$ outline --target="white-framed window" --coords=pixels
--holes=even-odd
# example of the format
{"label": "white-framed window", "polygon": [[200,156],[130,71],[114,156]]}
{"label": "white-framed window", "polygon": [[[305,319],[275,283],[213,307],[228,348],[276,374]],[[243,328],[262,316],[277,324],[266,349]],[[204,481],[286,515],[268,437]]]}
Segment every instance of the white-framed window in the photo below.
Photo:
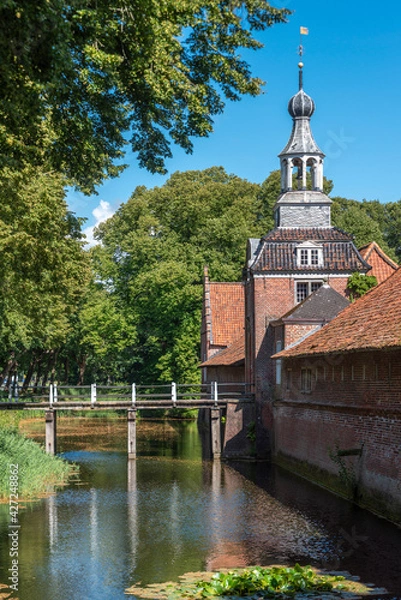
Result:
{"label": "white-framed window", "polygon": [[309,295],[321,287],[324,281],[318,280],[312,281],[299,281],[295,282],[295,298],[297,304],[301,302],[306,299]]}
{"label": "white-framed window", "polygon": [[296,247],[296,253],[297,263],[298,267],[316,267],[323,266],[323,249],[320,245],[310,241],[308,242],[304,242]]}

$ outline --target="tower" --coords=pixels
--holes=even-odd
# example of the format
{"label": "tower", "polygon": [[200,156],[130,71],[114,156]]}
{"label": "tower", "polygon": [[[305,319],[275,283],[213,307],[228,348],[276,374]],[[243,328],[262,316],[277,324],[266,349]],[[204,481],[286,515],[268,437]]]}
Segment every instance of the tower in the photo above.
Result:
{"label": "tower", "polygon": [[[309,123],[316,107],[313,100],[303,89],[303,64],[299,63],[299,90],[289,101],[288,110],[293,120],[292,130],[287,144],[279,155],[281,172],[281,191],[274,207],[275,227],[260,239],[248,239],[247,260],[245,272],[245,379],[254,389],[257,432],[257,452],[260,457],[268,456],[272,451],[275,432],[273,402],[275,398],[277,381],[276,363],[270,357],[295,340],[290,341],[285,329],[279,330],[276,325],[278,321],[326,283],[341,296],[347,296],[347,280],[353,272],[366,273],[370,267],[363,259],[355,247],[351,235],[331,225],[330,209],[332,201],[323,191],[323,165],[324,155],[314,139]],[[296,326],[300,339],[306,332],[309,324],[301,323]]]}
{"label": "tower", "polygon": [[324,154],[320,149],[314,139],[310,125],[310,120],[315,110],[315,103],[309,95],[303,90],[303,63],[299,62],[299,90],[289,101],[288,110],[293,119],[293,126],[288,143],[279,155],[281,172],[281,193],[274,207],[275,223],[276,227],[330,227],[330,209],[331,201],[323,192],[323,166]]}

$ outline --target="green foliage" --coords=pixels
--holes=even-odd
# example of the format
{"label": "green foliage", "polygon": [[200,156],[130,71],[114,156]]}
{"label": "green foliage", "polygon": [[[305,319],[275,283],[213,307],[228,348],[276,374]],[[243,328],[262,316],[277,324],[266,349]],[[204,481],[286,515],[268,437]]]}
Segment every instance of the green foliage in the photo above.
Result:
{"label": "green foliage", "polygon": [[367,593],[367,587],[362,584],[354,584],[341,575],[319,574],[308,566],[303,567],[297,564],[293,567],[252,567],[224,572],[196,574],[189,573],[180,578],[180,583],[152,584],[146,587],[133,586],[125,592],[143,600],[185,600],[207,598],[216,598],[236,600],[240,598],[258,599],[269,598],[281,599],[297,597],[319,598],[323,596],[345,598],[350,596],[349,590]]}
{"label": "green foliage", "polygon": [[357,480],[355,471],[352,463],[347,462],[342,455],[338,444],[335,444],[335,450],[329,449],[328,453],[331,460],[337,465],[338,469],[338,475],[340,480],[343,485],[343,492],[350,497],[354,497],[356,493],[357,487]]}
{"label": "green foliage", "polygon": [[346,287],[350,294],[351,301],[360,297],[364,295],[369,290],[377,285],[377,281],[376,277],[355,272],[348,279]]}
{"label": "green foliage", "polygon": [[0,177],[0,250],[2,258],[0,266],[0,279],[2,283],[0,290],[0,360],[3,364],[12,357],[23,364],[27,351],[48,352],[60,347],[66,340],[70,327],[69,319],[73,313],[89,277],[89,268],[80,237],[80,221],[68,212],[64,197],[63,181],[59,175],[37,168],[27,167],[18,172],[4,168]]}
{"label": "green foliage", "polygon": [[374,241],[394,260],[401,257],[401,248],[400,244],[401,228],[401,202],[393,203],[383,204],[378,201],[366,201],[360,202],[339,197],[334,197],[331,209],[332,219],[332,224],[350,233],[354,236],[355,245],[359,248]]}
{"label": "green foliage", "polygon": [[277,597],[280,595],[284,597],[293,596],[298,592],[323,592],[332,590],[333,585],[327,577],[320,577],[309,567],[302,567],[297,564],[293,568],[277,567],[268,568],[256,567],[245,570],[241,573],[230,571],[226,573],[215,573],[210,582],[204,581],[197,583],[197,588],[201,593],[201,597],[207,598],[214,596],[237,596],[242,597],[257,594],[259,598]]}
{"label": "green foliage", "polygon": [[50,491],[55,487],[66,483],[72,472],[73,467],[61,459],[49,455],[36,443],[23,437],[15,431],[2,429],[0,439],[0,499],[10,497],[10,465],[18,465],[18,493],[20,498],[31,498]]}
{"label": "green foliage", "polygon": [[137,342],[131,354],[131,369],[125,375],[138,383],[177,381],[189,383],[199,381],[199,347],[203,273],[204,265],[208,265],[211,278],[224,281],[234,281],[240,279],[245,258],[245,240],[251,236],[260,237],[271,224],[271,209],[264,200],[259,186],[228,174],[220,166],[203,171],[175,172],[163,187],[151,189],[137,188],[127,203],[109,220],[100,226],[96,236],[103,244],[93,250],[93,262],[97,279],[103,283],[104,289],[125,314],[129,314],[136,331]]}
{"label": "green foliage", "polygon": [[153,172],[165,172],[164,160],[171,156],[171,142],[177,143],[189,153],[192,149],[191,136],[208,136],[213,129],[213,117],[224,110],[224,98],[237,101],[243,94],[258,95],[261,91],[262,81],[251,74],[248,64],[240,57],[240,49],[258,49],[263,46],[254,36],[254,32],[264,30],[276,23],[285,22],[289,10],[273,8],[266,0],[245,0],[225,3],[215,0],[165,0],[161,2],[141,0],[132,5],[124,0],[96,0],[73,0],[69,3],[62,0],[8,0],[0,6],[0,60],[2,76],[0,95],[0,167],[7,165],[19,168],[22,163],[42,164],[43,158],[71,182],[89,192],[105,178],[119,175],[127,131],[140,164]]}

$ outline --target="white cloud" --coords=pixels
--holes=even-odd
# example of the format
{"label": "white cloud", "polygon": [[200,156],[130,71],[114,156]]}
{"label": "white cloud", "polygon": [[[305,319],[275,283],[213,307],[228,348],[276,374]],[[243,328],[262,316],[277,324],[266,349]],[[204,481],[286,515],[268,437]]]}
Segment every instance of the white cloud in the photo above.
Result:
{"label": "white cloud", "polygon": [[94,229],[101,223],[112,217],[114,212],[109,202],[102,200],[101,199],[99,204],[92,212],[92,214],[95,219],[94,225],[86,227],[83,231],[86,238],[86,243],[88,246],[92,246],[98,243],[94,238]]}

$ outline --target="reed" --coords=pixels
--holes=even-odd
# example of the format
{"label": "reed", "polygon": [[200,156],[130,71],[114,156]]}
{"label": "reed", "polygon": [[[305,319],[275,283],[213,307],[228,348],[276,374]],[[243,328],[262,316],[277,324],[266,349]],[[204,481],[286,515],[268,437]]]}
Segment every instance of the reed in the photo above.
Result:
{"label": "reed", "polygon": [[31,499],[53,491],[55,488],[66,484],[76,467],[59,458],[48,455],[40,445],[26,438],[11,428],[1,428],[0,433],[0,500],[8,500],[10,496],[12,483],[10,476],[13,465],[18,465],[18,498]]}

